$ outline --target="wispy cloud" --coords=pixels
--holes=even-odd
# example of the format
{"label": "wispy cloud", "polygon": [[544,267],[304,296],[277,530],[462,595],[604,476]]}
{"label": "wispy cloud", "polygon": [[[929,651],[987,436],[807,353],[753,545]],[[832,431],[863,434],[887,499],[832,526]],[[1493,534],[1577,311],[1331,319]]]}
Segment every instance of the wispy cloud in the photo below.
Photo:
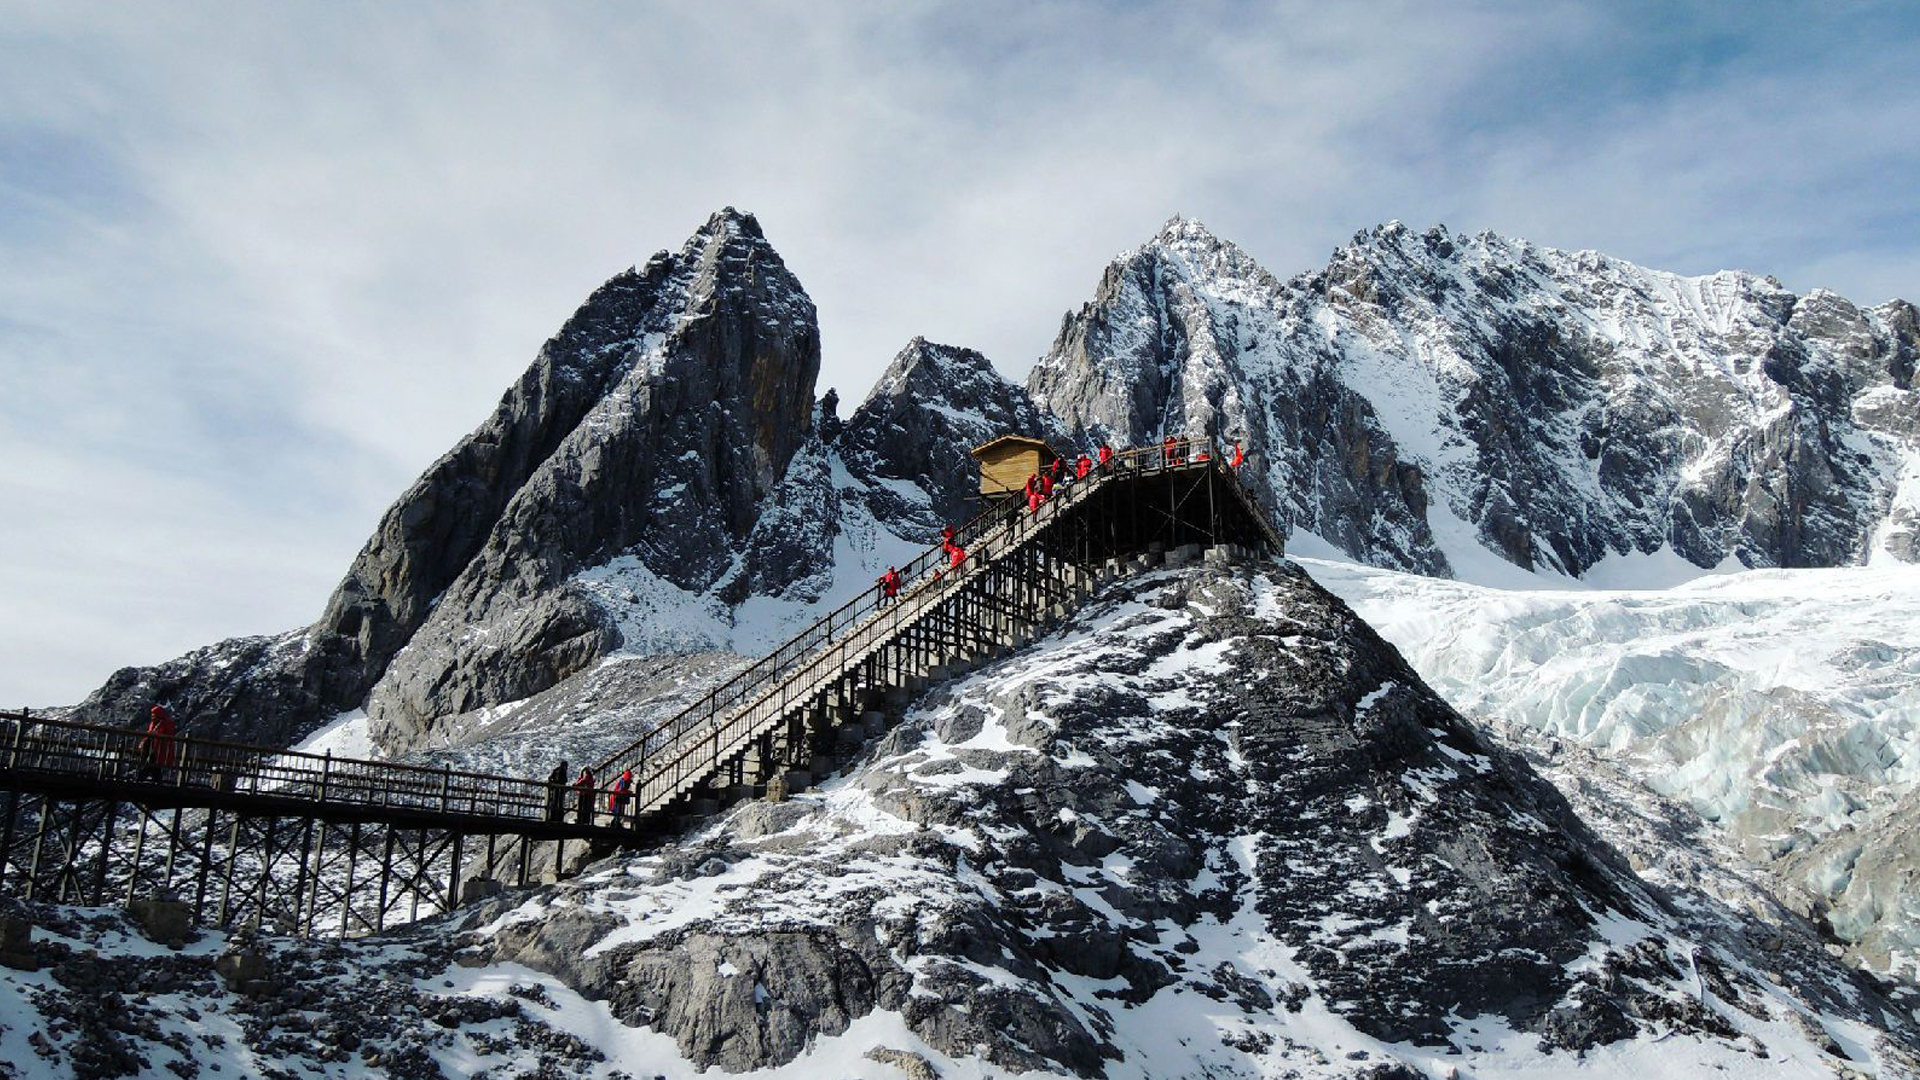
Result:
{"label": "wispy cloud", "polygon": [[827,384],[856,399],[896,348],[916,333],[981,348],[1017,377],[1046,346],[1062,311],[1086,299],[1105,261],[1177,210],[1202,218],[1283,274],[1315,265],[1352,230],[1388,217],[1510,232],[1560,246],[1589,246],[1690,273],[1736,264],[1874,300],[1919,290],[1912,124],[1920,82],[1907,61],[1915,24],[1892,5],[1001,3],[963,5],[604,4],[10,5],[0,25],[0,498],[0,582],[12,620],[0,628],[0,694],[33,702],[75,698],[121,662],[151,661],[229,633],[278,631],[309,620],[388,500],[474,422],[582,296],[611,273],[679,240],[719,204],[753,209],[821,307]]}

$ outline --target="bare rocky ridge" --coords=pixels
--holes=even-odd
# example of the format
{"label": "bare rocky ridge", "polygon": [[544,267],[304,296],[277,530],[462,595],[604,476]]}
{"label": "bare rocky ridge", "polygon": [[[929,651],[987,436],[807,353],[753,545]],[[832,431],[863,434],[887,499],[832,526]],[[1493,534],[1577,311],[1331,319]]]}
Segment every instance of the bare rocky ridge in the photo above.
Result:
{"label": "bare rocky ridge", "polygon": [[368,702],[399,744],[422,739],[437,718],[523,697],[564,678],[620,644],[620,635],[601,607],[567,584],[571,574],[622,552],[637,551],[671,581],[696,591],[769,570],[733,559],[791,458],[808,437],[820,348],[813,306],[750,216],[728,209],[714,215],[677,253],[664,252],[602,285],[546,346],[487,421],[429,469],[388,511],[314,627],[277,638],[235,639],[152,668],[125,668],[74,711],[80,718],[119,723],[138,719],[155,700],[171,704],[196,735],[289,743],[332,713]]}
{"label": "bare rocky ridge", "polygon": [[1912,306],[1898,300],[1868,311],[1828,292],[1794,295],[1770,278],[1735,272],[1681,279],[1590,252],[1565,253],[1485,233],[1470,238],[1390,224],[1359,234],[1323,268],[1283,282],[1195,222],[1175,218],[1154,240],[1110,265],[1092,302],[1064,320],[1058,339],[1028,379],[1035,401],[1071,428],[1136,442],[1170,430],[1247,440],[1259,450],[1254,477],[1285,525],[1315,533],[1365,562],[1424,573],[1449,572],[1462,551],[1484,549],[1517,566],[1578,576],[1611,554],[1671,548],[1697,565],[1821,566],[1857,563],[1876,545],[1911,558],[1917,508],[1904,476],[1915,453],[1913,367],[1920,348]]}

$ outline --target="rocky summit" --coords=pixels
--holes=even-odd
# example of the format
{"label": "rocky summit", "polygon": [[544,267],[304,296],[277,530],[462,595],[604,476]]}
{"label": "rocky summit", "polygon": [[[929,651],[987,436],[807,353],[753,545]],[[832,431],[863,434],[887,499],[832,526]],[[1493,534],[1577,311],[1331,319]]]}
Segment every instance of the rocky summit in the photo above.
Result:
{"label": "rocky summit", "polygon": [[568,578],[621,552],[642,551],[664,578],[687,589],[706,589],[741,571],[734,558],[757,518],[756,507],[785,475],[788,462],[809,434],[820,345],[813,306],[749,214],[718,212],[681,247],[610,279],[562,326],[482,425],[431,466],[386,513],[313,628],[280,638],[233,641],[152,669],[124,669],[76,711],[84,718],[116,720],[141,712],[141,702],[168,701],[192,720],[194,734],[286,742],[335,711],[366,704],[398,742],[426,733],[439,717],[528,695],[580,669],[620,643],[612,621]]}

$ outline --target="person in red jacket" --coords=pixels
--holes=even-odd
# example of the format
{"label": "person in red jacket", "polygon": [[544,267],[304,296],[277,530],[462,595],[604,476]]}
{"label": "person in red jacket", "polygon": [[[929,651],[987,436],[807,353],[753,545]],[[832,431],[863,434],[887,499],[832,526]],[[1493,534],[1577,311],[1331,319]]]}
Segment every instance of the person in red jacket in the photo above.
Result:
{"label": "person in red jacket", "polygon": [[615,782],[609,795],[608,808],[616,828],[623,826],[623,818],[626,807],[632,795],[634,779],[631,768],[626,768]]}
{"label": "person in red jacket", "polygon": [[1092,470],[1092,460],[1084,453],[1077,458],[1075,470],[1075,481],[1084,481]]}
{"label": "person in red jacket", "polygon": [[178,757],[177,726],[171,714],[164,706],[156,705],[150,709],[148,725],[136,748],[142,763],[139,775],[142,780],[158,780],[164,770],[174,766]]}
{"label": "person in red jacket", "polygon": [[1103,442],[1098,449],[1098,464],[1102,471],[1108,470],[1114,457],[1114,452],[1109,444]]}
{"label": "person in red jacket", "polygon": [[1052,497],[1055,480],[1051,471],[1040,473],[1040,493],[1042,500]]}
{"label": "person in red jacket", "polygon": [[1026,495],[1027,503],[1030,515],[1037,513],[1042,501],[1041,495],[1037,487],[1030,487],[1027,491]]}
{"label": "person in red jacket", "polygon": [[1244,453],[1241,444],[1236,442],[1234,447],[1234,451],[1231,463],[1231,468],[1236,470],[1240,468],[1244,460]]}
{"label": "person in red jacket", "polygon": [[955,527],[950,523],[944,525],[942,532],[943,547],[952,545],[955,542],[957,533]]}
{"label": "person in red jacket", "polygon": [[948,547],[949,567],[955,569],[959,568],[966,558],[966,551],[960,546],[955,544]]}
{"label": "person in red jacket", "polygon": [[1174,436],[1170,434],[1165,436],[1162,443],[1163,459],[1163,466],[1172,466],[1178,462],[1177,449],[1178,443]]}
{"label": "person in red jacket", "polygon": [[595,789],[596,778],[591,766],[584,766],[573,784],[576,792],[577,823],[584,826],[592,826],[594,817]]}
{"label": "person in red jacket", "polygon": [[897,597],[902,581],[900,574],[895,567],[889,566],[888,570],[879,578],[879,582],[882,594],[882,602],[891,601]]}

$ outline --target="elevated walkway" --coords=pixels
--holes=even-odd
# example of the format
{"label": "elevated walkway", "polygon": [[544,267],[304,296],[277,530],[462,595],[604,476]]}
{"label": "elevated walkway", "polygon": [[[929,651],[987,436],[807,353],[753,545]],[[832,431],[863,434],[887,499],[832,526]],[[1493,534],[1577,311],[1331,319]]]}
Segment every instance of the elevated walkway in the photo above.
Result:
{"label": "elevated walkway", "polygon": [[[903,568],[900,593],[890,600],[876,587],[832,612],[597,767],[598,787],[355,759],[178,736],[156,756],[139,731],[0,712],[0,893],[83,904],[158,902],[182,905],[202,924],[355,934],[430,914],[567,867],[596,852],[651,843],[732,801],[806,787],[899,717],[908,698],[926,684],[1025,643],[1119,573],[1203,558],[1228,561],[1281,550],[1281,538],[1213,444],[1189,441],[1124,452],[1083,480],[1067,483],[1035,511],[1011,501],[998,502],[956,532],[959,559],[933,548]],[[613,780],[630,767],[635,789],[616,817],[607,800]]]}

